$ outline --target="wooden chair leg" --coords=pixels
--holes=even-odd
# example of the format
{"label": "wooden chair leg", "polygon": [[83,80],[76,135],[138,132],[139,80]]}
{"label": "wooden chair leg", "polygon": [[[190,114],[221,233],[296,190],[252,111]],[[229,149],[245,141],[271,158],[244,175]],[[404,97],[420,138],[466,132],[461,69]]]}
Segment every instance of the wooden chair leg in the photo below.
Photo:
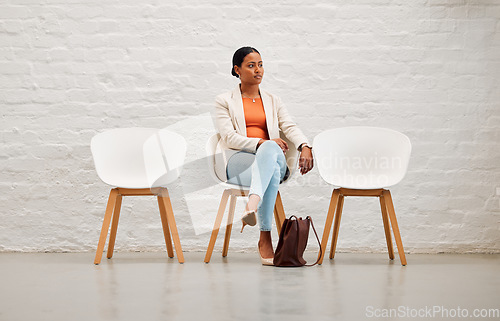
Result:
{"label": "wooden chair leg", "polygon": [[274,214],[276,223],[278,234],[279,235],[283,224],[286,217],[280,193],[278,190],[276,201],[275,203]]}
{"label": "wooden chair leg", "polygon": [[212,232],[211,237],[204,261],[205,263],[209,263],[211,258],[211,257],[217,237],[222,220],[225,210],[230,193],[230,190],[225,190],[223,193],[221,200],[216,218]]}
{"label": "wooden chair leg", "polygon": [[111,259],[113,255],[114,248],[117,231],[122,201],[122,195],[118,194],[117,196],[112,218],[110,237],[108,246],[107,257],[109,259]]}
{"label": "wooden chair leg", "polygon": [[229,209],[228,217],[225,232],[225,236],[223,248],[222,256],[225,257],[227,256],[229,244],[232,228],[237,197],[236,195],[231,195]]}
{"label": "wooden chair leg", "polygon": [[384,197],[380,195],[379,200],[380,198],[380,203],[385,233],[386,240],[389,256],[389,257],[392,261],[394,258],[394,254],[392,240],[389,221],[387,210],[387,208]]}
{"label": "wooden chair leg", "polygon": [[159,196],[157,197],[160,214],[161,222],[162,224],[164,237],[168,255],[169,258],[173,258],[174,256],[170,234],[170,231],[167,218],[165,205],[164,204],[163,200]]}
{"label": "wooden chair leg", "polygon": [[338,206],[339,196],[340,198],[340,192],[338,189],[334,189],[332,193],[331,200],[325,224],[325,227],[323,233],[321,245],[321,255],[318,264],[322,264],[323,259],[325,254],[326,246],[328,241],[334,215],[336,211],[336,207]]}
{"label": "wooden chair leg", "polygon": [[344,200],[344,196],[340,194],[339,199],[339,201],[336,212],[334,222],[333,232],[332,237],[332,241],[331,245],[329,259],[333,259],[335,254],[337,241],[338,237],[341,218],[343,207]]}
{"label": "wooden chair leg", "polygon": [[397,247],[399,256],[401,261],[401,263],[403,266],[407,265],[404,250],[396,217],[393,203],[390,191],[386,190],[383,193],[383,197],[384,197],[392,227],[393,232]]}
{"label": "wooden chair leg", "polygon": [[179,263],[184,263],[184,259],[178,232],[172,207],[169,195],[167,190],[167,195],[163,195],[159,196],[163,202],[165,207],[168,226],[170,230],[174,245],[178,260]]}
{"label": "wooden chair leg", "polygon": [[95,258],[94,264],[98,265],[101,261],[102,256],[107,236],[112,215],[113,210],[115,206],[116,201],[118,194],[118,190],[113,188],[110,192],[102,226],[99,240]]}

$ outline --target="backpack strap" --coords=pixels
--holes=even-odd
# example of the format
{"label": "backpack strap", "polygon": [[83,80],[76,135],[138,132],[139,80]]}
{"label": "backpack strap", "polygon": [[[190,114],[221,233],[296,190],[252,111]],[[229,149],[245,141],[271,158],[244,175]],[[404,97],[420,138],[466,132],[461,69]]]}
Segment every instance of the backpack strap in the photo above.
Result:
{"label": "backpack strap", "polygon": [[310,222],[317,240],[319,245],[319,255],[317,261],[315,263],[306,265],[304,266],[312,266],[316,265],[320,261],[322,254],[322,250],[321,243],[318,236],[316,231],[311,217],[307,215],[306,220],[307,218]]}

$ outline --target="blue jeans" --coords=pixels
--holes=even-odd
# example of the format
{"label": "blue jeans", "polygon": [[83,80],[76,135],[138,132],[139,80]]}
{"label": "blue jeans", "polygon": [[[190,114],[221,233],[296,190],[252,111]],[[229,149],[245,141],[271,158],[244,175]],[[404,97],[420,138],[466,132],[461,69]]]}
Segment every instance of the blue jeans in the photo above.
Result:
{"label": "blue jeans", "polygon": [[275,204],[279,185],[285,176],[287,170],[287,166],[285,156],[282,150],[275,141],[264,141],[260,146],[255,154],[242,151],[235,154],[229,159],[226,170],[228,179],[227,183],[236,184],[242,186],[250,187],[249,195],[254,194],[258,195],[261,200],[257,211],[258,216],[259,226],[261,231],[271,231]]}

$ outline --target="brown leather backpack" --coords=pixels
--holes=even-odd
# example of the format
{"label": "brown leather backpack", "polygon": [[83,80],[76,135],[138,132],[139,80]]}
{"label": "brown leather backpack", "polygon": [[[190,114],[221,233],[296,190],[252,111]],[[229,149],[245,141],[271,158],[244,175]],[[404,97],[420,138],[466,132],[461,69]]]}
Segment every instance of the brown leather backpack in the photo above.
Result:
{"label": "brown leather backpack", "polygon": [[[307,215],[306,219],[298,218],[293,214],[289,219],[285,219],[280,231],[279,239],[274,258],[274,265],[280,267],[289,267],[312,266],[316,265],[318,263],[322,253],[320,241],[314,227],[311,217]],[[307,262],[303,259],[303,254],[306,248],[309,234],[309,226],[312,226],[314,232],[320,248],[318,258],[314,264],[306,265]]]}

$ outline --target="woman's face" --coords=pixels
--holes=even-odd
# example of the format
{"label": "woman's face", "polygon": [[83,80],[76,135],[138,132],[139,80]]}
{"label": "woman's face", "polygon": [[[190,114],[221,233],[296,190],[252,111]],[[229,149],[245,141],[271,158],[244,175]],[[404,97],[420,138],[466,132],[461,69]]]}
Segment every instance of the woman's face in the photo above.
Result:
{"label": "woman's face", "polygon": [[257,85],[261,83],[264,73],[263,63],[260,54],[253,52],[246,55],[240,67],[234,66],[236,72],[240,77],[241,83],[252,85]]}

